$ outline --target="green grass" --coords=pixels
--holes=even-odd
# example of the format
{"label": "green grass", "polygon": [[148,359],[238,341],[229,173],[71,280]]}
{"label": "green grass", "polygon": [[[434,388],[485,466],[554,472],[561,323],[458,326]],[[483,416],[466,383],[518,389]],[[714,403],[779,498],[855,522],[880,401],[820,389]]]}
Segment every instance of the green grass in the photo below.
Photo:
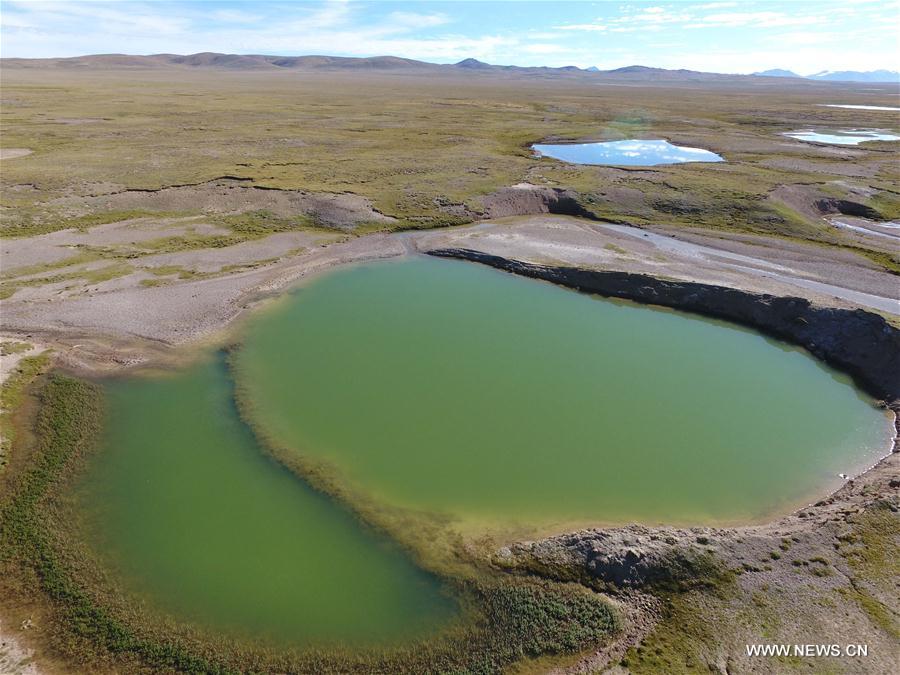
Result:
{"label": "green grass", "polygon": [[[49,362],[49,352],[45,350],[42,354],[22,358],[0,387],[0,429],[2,429],[2,438],[0,438],[0,468],[7,463],[8,454],[16,439],[16,426],[13,422],[13,415],[22,403],[24,392],[37,376],[45,370]],[[7,348],[8,342],[4,342],[4,355],[21,351],[17,346],[24,345],[26,349],[31,346],[24,343],[12,343],[13,347]]]}
{"label": "green grass", "polygon": [[715,627],[705,620],[698,610],[679,596],[672,596],[665,601],[662,620],[642,643],[629,649],[620,664],[636,675],[685,675],[708,671],[708,665],[711,661],[709,647],[716,644],[718,636]]}
{"label": "green grass", "polygon": [[0,356],[5,356],[12,355],[28,351],[32,348],[31,344],[24,342],[5,340],[0,342]]}
{"label": "green grass", "polygon": [[76,254],[58,261],[15,268],[12,272],[4,272],[0,277],[4,279],[14,279],[29,276],[44,275],[59,269],[75,265],[83,264],[95,261],[101,259],[101,255],[94,251],[81,251]]}
{"label": "green grass", "polygon": [[870,585],[889,595],[895,594],[895,584],[900,575],[900,516],[884,501],[876,503],[851,520],[853,530],[839,539],[838,552],[846,559],[857,578],[851,579],[852,591],[850,595],[856,600],[874,624],[895,638],[900,639],[900,622],[895,614],[877,599],[866,586]]}
{"label": "green grass", "polygon": [[21,288],[71,281],[78,281],[84,284],[97,284],[131,274],[134,270],[133,266],[120,262],[116,262],[99,268],[87,270],[80,270],[47,276],[34,277],[27,279],[17,279],[0,283],[0,299],[6,299],[12,296]]}
{"label": "green grass", "polygon": [[70,218],[49,216],[43,219],[34,217],[21,220],[6,220],[0,221],[0,236],[9,237],[28,237],[72,228],[83,231],[98,225],[152,216],[160,217],[168,214],[143,210],[114,210],[112,211],[103,211]]}
{"label": "green grass", "polygon": [[663,600],[663,616],[653,630],[641,643],[628,650],[621,664],[634,674],[686,674],[706,671],[713,658],[715,646],[720,643],[722,626],[703,609],[703,598],[709,598],[713,605],[726,601],[735,594],[735,572],[728,569],[710,552],[682,552],[671,556],[667,563],[659,565],[664,574],[651,582],[648,589]]}
{"label": "green grass", "polygon": [[900,623],[895,616],[883,603],[878,600],[869,592],[854,583],[853,590],[846,594],[851,599],[857,602],[875,626],[877,626],[886,633],[896,640],[900,640]]}
{"label": "green grass", "polygon": [[900,540],[900,516],[884,502],[878,502],[853,520],[853,531],[845,539],[849,545],[839,547],[839,551],[854,569],[867,577],[879,580],[897,579],[900,575],[900,559],[897,555],[897,547]]}

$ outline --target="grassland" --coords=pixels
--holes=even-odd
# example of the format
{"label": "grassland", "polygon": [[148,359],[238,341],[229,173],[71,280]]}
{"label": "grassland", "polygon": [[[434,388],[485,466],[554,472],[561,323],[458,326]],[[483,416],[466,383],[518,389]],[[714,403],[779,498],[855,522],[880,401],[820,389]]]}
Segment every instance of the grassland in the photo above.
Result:
{"label": "grassland", "polygon": [[[490,196],[518,183],[561,189],[574,196],[581,214],[620,223],[760,234],[810,242],[847,253],[876,268],[900,275],[900,257],[890,241],[830,226],[821,216],[826,204],[852,204],[887,218],[900,217],[900,174],[889,143],[871,143],[862,148],[835,148],[789,140],[779,134],[804,126],[835,128],[886,125],[884,113],[820,107],[836,97],[865,95],[868,102],[883,103],[886,95],[864,92],[855,85],[755,86],[744,81],[709,83],[632,83],[494,75],[357,72],[184,70],[86,70],[4,66],[2,121],[4,147],[30,148],[34,153],[5,161],[0,182],[0,236],[21,239],[62,231],[86,234],[37,244],[43,251],[31,265],[17,266],[7,253],[0,271],[0,298],[40,303],[126,287],[150,288],[235,274],[273,265],[308,247],[306,240],[228,259],[241,245],[279,235],[313,235],[333,242],[375,232],[455,226],[491,215]],[[717,151],[726,163],[633,168],[575,166],[533,156],[528,145],[539,140],[615,139],[660,138]],[[103,227],[125,222],[157,235],[132,242],[104,243]],[[203,261],[183,253],[223,251]],[[513,202],[510,215],[531,211]],[[63,246],[73,250],[68,258],[56,258]]]}
{"label": "grassland", "polygon": [[[900,216],[897,168],[886,143],[871,144],[865,149],[838,150],[786,140],[778,134],[807,123],[825,127],[885,125],[884,114],[817,107],[840,94],[827,87],[744,89],[726,86],[610,86],[582,81],[371,74],[179,72],[177,77],[163,73],[82,72],[4,69],[4,145],[31,148],[34,154],[4,164],[2,232],[16,236],[89,225],[148,213],[143,208],[104,211],[102,203],[79,197],[198,184],[226,175],[248,180],[248,185],[323,193],[352,193],[369,199],[377,210],[397,220],[379,230],[450,225],[470,220],[482,211],[480,198],[502,187],[524,182],[574,189],[584,207],[599,217],[635,223],[659,222],[778,234],[843,246],[850,241],[801,209],[770,197],[777,186],[802,185],[807,192],[861,201],[888,218]],[[619,139],[665,137],[720,152],[729,161],[713,165],[694,164],[641,170],[575,166],[533,157],[528,145],[542,139]],[[852,193],[863,187],[869,196]]]}

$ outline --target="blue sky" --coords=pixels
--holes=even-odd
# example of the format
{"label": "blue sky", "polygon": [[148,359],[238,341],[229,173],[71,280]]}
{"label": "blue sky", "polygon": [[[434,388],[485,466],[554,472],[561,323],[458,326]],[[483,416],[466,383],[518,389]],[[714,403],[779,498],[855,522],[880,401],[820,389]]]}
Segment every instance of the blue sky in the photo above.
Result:
{"label": "blue sky", "polygon": [[103,53],[192,53],[204,51],[290,55],[309,54],[364,56],[387,54],[444,63],[472,57],[496,64],[618,67],[631,64],[737,73],[780,67],[807,74],[821,70],[897,68],[900,57],[900,0],[812,0],[613,2],[356,2],[340,0],[305,2],[122,0],[1,1],[0,6],[0,56],[47,57]]}

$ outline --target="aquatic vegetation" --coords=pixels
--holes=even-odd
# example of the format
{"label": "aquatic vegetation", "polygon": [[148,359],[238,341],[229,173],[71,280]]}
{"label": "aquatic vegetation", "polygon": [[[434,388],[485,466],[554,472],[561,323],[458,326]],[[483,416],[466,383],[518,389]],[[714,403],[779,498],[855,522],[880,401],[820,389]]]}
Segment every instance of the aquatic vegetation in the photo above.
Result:
{"label": "aquatic vegetation", "polygon": [[[20,407],[26,389],[38,375],[46,369],[49,363],[49,351],[37,355],[23,358],[9,375],[0,387],[0,428],[2,428],[2,439],[0,439],[0,468],[8,462],[8,454],[15,441],[17,432],[16,425],[13,421],[13,414]],[[9,343],[3,342],[4,355],[15,353],[22,350],[17,347],[20,345],[30,348],[26,343],[14,343],[8,347]]]}

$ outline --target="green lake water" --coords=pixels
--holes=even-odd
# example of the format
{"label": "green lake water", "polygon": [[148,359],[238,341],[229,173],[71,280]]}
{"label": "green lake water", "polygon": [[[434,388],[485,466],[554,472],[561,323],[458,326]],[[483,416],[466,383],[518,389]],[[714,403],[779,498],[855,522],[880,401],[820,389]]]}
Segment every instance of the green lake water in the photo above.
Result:
{"label": "green lake water", "polygon": [[806,503],[841,483],[838,473],[853,473],[870,465],[887,451],[890,427],[887,418],[847,381],[807,354],[743,329],[678,313],[603,300],[466,262],[420,258],[363,265],[330,273],[299,290],[249,324],[235,371],[253,406],[254,421],[284,447],[330,464],[355,488],[389,504],[442,513],[470,521],[545,526],[561,523],[710,523],[759,518]]}
{"label": "green lake water", "polygon": [[177,375],[112,381],[106,387],[109,422],[104,447],[92,462],[79,492],[91,540],[131,589],[165,612],[213,627],[293,643],[342,641],[348,643],[392,641],[434,629],[455,614],[455,603],[442,593],[437,581],[421,571],[393,545],[368,530],[344,510],[264,455],[236,414],[224,359],[218,356]]}

